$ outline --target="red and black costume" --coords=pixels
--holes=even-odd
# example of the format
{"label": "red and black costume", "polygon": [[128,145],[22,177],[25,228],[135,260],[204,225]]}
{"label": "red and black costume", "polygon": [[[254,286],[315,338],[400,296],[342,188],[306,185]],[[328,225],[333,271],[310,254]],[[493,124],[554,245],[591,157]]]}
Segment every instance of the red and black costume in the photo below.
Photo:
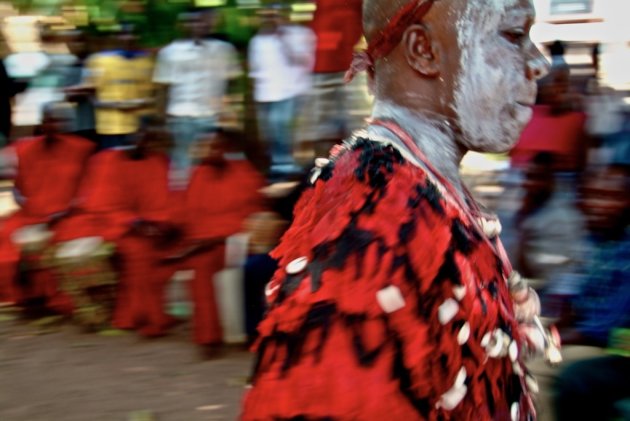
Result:
{"label": "red and black costume", "polygon": [[525,377],[525,369],[518,354],[489,357],[489,337],[495,335],[522,349],[506,278],[500,242],[486,238],[471,213],[456,202],[432,171],[407,161],[394,146],[364,136],[355,138],[336,152],[298,203],[293,224],[273,254],[280,266],[266,292],[270,308],[260,327],[253,387],[245,396],[242,420],[493,420],[528,419],[534,417]]}

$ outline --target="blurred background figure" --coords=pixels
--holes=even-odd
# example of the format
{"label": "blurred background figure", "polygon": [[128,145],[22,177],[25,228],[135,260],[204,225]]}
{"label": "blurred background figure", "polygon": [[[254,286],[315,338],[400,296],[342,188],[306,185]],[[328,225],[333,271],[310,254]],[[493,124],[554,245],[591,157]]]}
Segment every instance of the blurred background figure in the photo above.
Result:
{"label": "blurred background figure", "polygon": [[569,66],[566,61],[565,56],[565,46],[563,42],[559,40],[555,40],[554,42],[547,47],[551,60],[551,65],[556,68],[569,70]]}
{"label": "blurred background figure", "polygon": [[151,78],[153,70],[153,61],[150,55],[139,47],[137,43],[137,37],[134,32],[134,26],[130,24],[122,24],[119,31],[114,36],[117,49],[93,54],[88,59],[86,77],[83,83],[84,88],[91,88],[94,92],[94,103],[96,110],[96,130],[99,140],[99,147],[103,149],[130,144],[130,138],[138,129],[140,117],[150,112],[154,102]]}
{"label": "blurred background figure", "polygon": [[193,169],[189,185],[185,192],[175,192],[171,198],[172,214],[171,219],[177,226],[180,232],[180,239],[163,262],[166,280],[180,270],[192,271],[192,279],[188,282],[193,306],[193,335],[195,343],[201,345],[208,357],[216,356],[217,348],[223,341],[223,332],[219,315],[216,291],[213,282],[215,275],[225,267],[225,243],[227,238],[242,231],[244,222],[249,215],[263,210],[262,198],[258,191],[265,184],[262,176],[244,159],[230,159],[226,155],[231,143],[230,137],[239,135],[224,132],[213,127],[208,127],[193,148],[194,158],[197,164]]}
{"label": "blurred background figure", "polygon": [[[0,300],[17,303],[30,299],[47,299],[47,306],[67,312],[67,302],[59,293],[57,286],[47,270],[38,270],[37,261],[41,252],[50,238],[54,226],[67,215],[81,179],[86,162],[95,147],[92,143],[84,139],[67,134],[72,117],[72,110],[67,104],[53,103],[45,106],[41,128],[42,135],[34,138],[18,140],[10,149],[4,150],[0,159],[0,166],[13,166],[15,170],[15,194],[19,209],[2,222],[0,229],[0,260],[6,263],[0,272]],[[18,264],[26,257],[33,261],[28,274],[18,274]],[[29,269],[29,265],[24,265],[25,269]]]}
{"label": "blurred background figure", "polygon": [[95,131],[95,123],[94,108],[91,96],[92,90],[83,86],[83,81],[89,80],[87,65],[87,60],[89,55],[87,34],[81,30],[65,31],[61,36],[66,43],[69,50],[76,58],[75,62],[66,69],[66,78],[64,91],[66,95],[66,99],[75,105],[76,115],[74,130],[75,134],[94,141],[98,142]]}
{"label": "blurred background figure", "polygon": [[161,91],[163,96],[162,107],[169,120],[169,126],[174,136],[175,146],[172,153],[171,184],[178,189],[187,186],[191,168],[191,146],[203,131],[209,127],[217,127],[220,116],[224,110],[225,96],[228,91],[228,83],[242,74],[235,49],[231,44],[212,38],[204,38],[208,32],[207,16],[212,12],[189,12],[180,15],[179,20],[184,37],[171,43],[159,51],[153,81],[162,87]]}
{"label": "blurred background figure", "polygon": [[7,73],[3,60],[0,59],[0,148],[8,144],[10,138],[12,123],[12,109],[11,102],[13,97],[18,93],[22,91],[26,88],[26,84],[17,81],[10,77]]}
{"label": "blurred background figure", "polygon": [[518,143],[511,152],[512,164],[516,166],[523,165],[537,153],[544,151],[553,153],[556,158],[556,169],[564,171],[576,171],[582,169],[586,163],[587,142],[585,127],[586,116],[582,110],[581,98],[571,89],[570,80],[570,68],[557,59],[556,64],[551,67],[547,76],[540,80],[537,102],[533,107],[534,113],[531,121],[524,131]]}
{"label": "blurred background figure", "polygon": [[305,146],[313,147],[316,156],[326,156],[331,147],[345,137],[362,124],[362,120],[352,115],[362,104],[366,109],[369,101],[359,105],[352,97],[358,95],[357,84],[345,85],[344,76],[351,63],[355,47],[360,41],[362,34],[361,18],[362,14],[362,0],[339,1],[333,0],[316,0],[316,8],[311,26],[316,36],[316,44],[313,86],[308,101],[299,121],[297,140]]}
{"label": "blurred background figure", "polygon": [[[136,330],[145,337],[163,336],[174,321],[165,312],[165,292],[166,282],[162,282],[157,268],[162,249],[167,246],[174,232],[169,222],[169,195],[167,179],[169,163],[168,155],[173,142],[163,120],[152,115],[142,117],[139,131],[131,139],[133,144],[123,148],[115,148],[99,152],[91,159],[70,217],[56,228],[56,242],[62,245],[74,240],[89,238],[98,238],[99,243],[112,245],[116,256],[117,291],[113,315],[110,308],[108,321],[117,329]],[[88,285],[88,276],[95,277],[88,271],[82,270],[76,275],[74,281],[79,290],[83,284]],[[80,315],[79,320],[86,319],[88,309],[78,306],[74,316]],[[66,282],[72,282],[66,272]],[[106,278],[96,282],[111,282]],[[56,265],[60,266],[67,262],[59,261]]]}
{"label": "blurred background figure", "polygon": [[[581,252],[580,241],[584,238],[583,219],[575,204],[575,197],[571,192],[572,178],[563,177],[556,169],[555,156],[548,152],[538,152],[526,166],[523,184],[524,194],[521,206],[516,216],[516,221],[518,236],[518,250],[515,265],[521,274],[530,279],[530,284],[542,297],[550,283],[558,282],[563,275],[573,271],[571,267],[581,262]],[[545,306],[545,312],[552,310]]]}
{"label": "blurred background figure", "polygon": [[314,60],[315,37],[310,29],[288,24],[287,11],[282,5],[274,5],[260,11],[261,25],[259,31],[250,42],[248,51],[249,65],[249,75],[253,80],[259,130],[260,135],[270,151],[272,165],[271,172],[288,173],[297,171],[293,155],[294,140],[293,125],[298,114],[302,97],[311,87],[311,74]]}
{"label": "blurred background figure", "polygon": [[614,419],[619,416],[627,420],[630,394],[630,329],[630,218],[630,167],[623,165],[611,165],[586,174],[582,188],[581,204],[590,232],[587,258],[572,283],[568,284],[564,290],[573,309],[570,320],[564,320],[564,328],[561,332],[564,343],[570,345],[591,345],[620,355],[589,358],[582,357],[579,361],[566,365],[556,380],[555,410],[558,421],[581,419]]}

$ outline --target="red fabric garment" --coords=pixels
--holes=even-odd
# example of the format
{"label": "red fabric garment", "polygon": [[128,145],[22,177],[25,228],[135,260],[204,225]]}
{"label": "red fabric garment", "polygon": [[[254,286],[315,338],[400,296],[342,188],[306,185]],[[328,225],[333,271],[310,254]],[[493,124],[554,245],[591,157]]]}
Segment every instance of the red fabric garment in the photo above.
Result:
{"label": "red fabric garment", "polygon": [[316,4],[317,8],[315,12],[311,26],[317,37],[316,56],[314,73],[324,73],[345,72],[351,64],[355,45],[359,42],[362,34],[362,0],[350,0],[346,1],[332,0],[317,0]]}
{"label": "red fabric garment", "polygon": [[151,240],[130,232],[133,222],[141,219],[154,222],[166,222],[169,216],[168,157],[162,154],[152,153],[135,160],[127,150],[109,150],[97,154],[90,162],[86,177],[78,195],[77,205],[72,215],[58,226],[56,240],[65,241],[88,236],[101,236],[107,241],[114,242],[121,262],[119,288],[113,324],[120,329],[137,329],[146,336],[155,336],[163,334],[172,321],[164,312],[164,291],[166,284],[157,265],[163,254]]}
{"label": "red fabric garment", "polygon": [[[395,148],[365,139],[357,139],[347,152],[337,153],[296,207],[295,221],[272,256],[279,260],[279,268],[267,290],[270,310],[259,328],[260,338],[256,346],[258,357],[253,386],[245,396],[242,420],[300,419],[371,420],[390,419],[413,420],[509,420],[512,406],[520,407],[522,420],[529,415],[529,396],[522,378],[516,375],[510,357],[488,358],[481,342],[485,335],[498,329],[521,345],[499,257],[464,211],[446,198],[423,170],[407,162]],[[451,411],[441,406],[443,395],[452,388],[463,366],[467,390],[462,400]],[[378,303],[377,293],[392,286],[401,293],[405,306],[389,313]],[[438,320],[439,309],[448,299],[458,303],[454,315],[443,323]],[[296,274],[289,274],[290,264],[300,257],[309,259],[306,269]],[[465,324],[470,327],[470,337],[460,345],[458,337]],[[454,290],[463,288],[465,292],[459,299]],[[522,361],[515,362],[522,371]]]}
{"label": "red fabric garment", "polygon": [[134,220],[143,219],[158,222],[164,222],[168,219],[170,194],[168,190],[168,158],[162,154],[149,154],[141,159],[131,159],[128,150],[107,150],[95,155],[88,165],[87,173],[77,196],[77,204],[74,209],[72,217],[65,220],[57,230],[58,241],[66,241],[76,238],[88,236],[101,236],[108,241],[116,241],[128,232]]}
{"label": "red fabric garment", "polygon": [[0,300],[16,302],[26,298],[24,294],[36,296],[43,295],[48,296],[55,288],[45,282],[39,287],[32,285],[30,292],[22,291],[14,283],[18,263],[20,259],[20,251],[12,241],[13,233],[24,226],[48,222],[53,214],[68,210],[74,197],[82,175],[86,161],[95,148],[94,144],[82,138],[71,135],[58,135],[55,143],[47,146],[42,137],[19,140],[13,147],[18,159],[18,167],[15,182],[15,187],[24,199],[19,210],[0,222],[0,263],[3,267],[0,271]]}
{"label": "red fabric garment", "polygon": [[577,170],[582,161],[582,155],[585,149],[584,141],[586,115],[582,112],[569,112],[561,114],[552,114],[548,105],[536,105],[533,109],[534,113],[532,119],[521,135],[520,139],[511,152],[512,165],[519,166],[526,164],[536,153],[545,151],[554,153],[558,159],[559,170]]}
{"label": "red fabric garment", "polygon": [[225,247],[218,246],[210,250],[195,254],[179,262],[162,267],[161,279],[166,280],[170,279],[177,270],[192,270],[195,274],[188,284],[190,297],[193,305],[193,341],[199,345],[220,344],[223,339],[223,332],[217,306],[214,287],[214,280],[215,274],[222,270],[225,264]]}
{"label": "red fabric garment", "polygon": [[[182,246],[189,242],[194,242],[202,240],[223,239],[242,231],[244,220],[250,215],[263,209],[262,198],[258,190],[264,186],[264,180],[247,160],[230,160],[221,168],[204,165],[197,166],[194,170],[187,191],[172,197],[173,218],[184,228],[185,237]],[[213,281],[215,274],[224,268],[224,246],[215,246],[214,248],[195,254],[167,268],[167,279],[177,270],[194,270],[194,277],[190,284],[191,297],[194,304],[193,327],[194,341],[200,345],[222,342],[222,332],[215,297]]]}
{"label": "red fabric garment", "polygon": [[223,168],[201,165],[195,168],[185,195],[184,208],[179,210],[179,217],[188,239],[195,240],[218,238],[224,238],[242,231],[244,220],[251,214],[262,210],[262,198],[258,190],[264,186],[264,181],[261,176],[247,160],[228,160]]}
{"label": "red fabric garment", "polygon": [[48,148],[43,138],[37,138],[21,140],[15,146],[16,153],[18,158],[18,170],[15,182],[15,187],[26,200],[19,212],[26,216],[43,220],[54,213],[65,211],[70,207],[71,202],[75,195],[87,160],[95,148],[94,144],[82,138],[71,135],[58,135],[55,143]]}

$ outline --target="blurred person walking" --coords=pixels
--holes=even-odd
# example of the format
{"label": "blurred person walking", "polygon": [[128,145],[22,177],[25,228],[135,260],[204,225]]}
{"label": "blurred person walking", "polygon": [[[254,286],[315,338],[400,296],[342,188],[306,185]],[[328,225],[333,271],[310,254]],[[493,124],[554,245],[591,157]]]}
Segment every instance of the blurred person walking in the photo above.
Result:
{"label": "blurred person walking", "polygon": [[248,50],[249,76],[253,79],[258,122],[260,135],[270,150],[272,164],[271,171],[282,174],[296,171],[293,155],[294,124],[305,95],[312,87],[311,76],[314,60],[315,36],[309,28],[289,24],[286,10],[280,5],[273,5],[261,11],[261,26],[258,32],[250,42]]}
{"label": "blurred person walking", "polygon": [[105,149],[117,146],[130,145],[131,137],[137,130],[139,126],[139,118],[149,112],[154,103],[151,77],[153,70],[153,60],[149,54],[139,48],[133,25],[123,23],[119,31],[113,38],[119,48],[115,50],[101,52],[93,54],[87,59],[87,70],[83,84],[83,88],[92,90],[94,94],[94,105],[96,109],[96,132],[98,136],[100,149]]}
{"label": "blurred person walking", "polygon": [[14,173],[15,186],[14,190],[19,209],[0,223],[0,300],[16,303],[20,303],[27,299],[44,297],[48,299],[48,305],[63,311],[67,310],[67,300],[58,294],[57,286],[48,271],[33,270],[26,278],[26,284],[18,282],[18,265],[22,258],[25,248],[32,244],[41,250],[55,224],[65,217],[70,208],[83,174],[85,165],[94,148],[93,144],[85,139],[67,133],[72,116],[72,110],[67,104],[53,103],[44,107],[41,129],[42,135],[37,137],[17,140],[14,145],[0,151],[0,170],[5,171],[9,170]]}
{"label": "blurred person walking", "polygon": [[207,21],[200,12],[182,13],[179,18],[181,27],[185,34],[184,38],[174,41],[159,52],[153,79],[155,83],[162,86],[162,106],[168,118],[168,124],[174,136],[175,146],[172,151],[171,185],[177,188],[185,188],[189,180],[192,163],[190,155],[192,146],[206,127],[217,127],[219,119],[224,108],[225,97],[228,91],[228,84],[242,73],[235,48],[229,43],[213,38],[204,38],[207,33]]}

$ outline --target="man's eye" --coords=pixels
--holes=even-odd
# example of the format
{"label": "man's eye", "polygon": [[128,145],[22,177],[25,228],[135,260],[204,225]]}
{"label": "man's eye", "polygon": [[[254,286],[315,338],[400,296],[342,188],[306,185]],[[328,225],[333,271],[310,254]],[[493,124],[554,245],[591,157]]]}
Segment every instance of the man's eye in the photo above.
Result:
{"label": "man's eye", "polygon": [[527,36],[527,35],[524,31],[518,30],[508,30],[506,31],[502,31],[502,35],[505,39],[514,44],[521,45],[524,41]]}

